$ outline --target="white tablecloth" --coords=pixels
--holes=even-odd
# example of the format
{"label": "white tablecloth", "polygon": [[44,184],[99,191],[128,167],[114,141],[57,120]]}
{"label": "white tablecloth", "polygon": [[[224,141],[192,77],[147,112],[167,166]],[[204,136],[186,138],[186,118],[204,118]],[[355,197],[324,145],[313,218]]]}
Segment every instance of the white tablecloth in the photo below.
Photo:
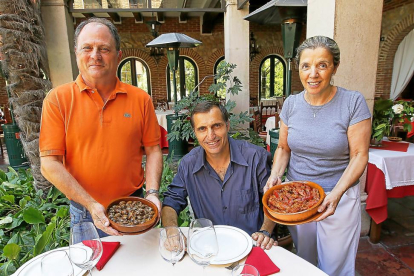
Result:
{"label": "white tablecloth", "polygon": [[[101,271],[92,270],[94,276],[134,275],[169,275],[192,276],[196,275],[213,276],[231,276],[231,271],[224,268],[227,265],[212,265],[206,268],[204,274],[202,267],[193,262],[187,254],[186,256],[174,266],[164,260],[161,256],[158,250],[159,234],[159,229],[154,229],[144,234],[136,236],[108,237],[101,239],[104,241],[120,241],[121,245],[119,249]],[[310,276],[315,275],[326,275],[325,273],[301,258],[281,247],[275,247],[267,252],[269,256],[280,269],[280,273],[274,274],[279,276],[288,275],[296,276],[299,275],[305,275]],[[189,228],[182,228],[184,234],[187,235]]]}
{"label": "white tablecloth", "polygon": [[410,143],[407,152],[394,151],[375,149],[369,148],[369,163],[373,164],[384,173],[385,177],[386,188],[387,190],[392,189],[396,187],[414,185],[414,144]]}
{"label": "white tablecloth", "polygon": [[[266,139],[266,144],[269,145],[270,145],[270,139],[269,130],[274,129],[275,127],[275,116],[271,116],[273,117],[269,117],[266,121],[265,126],[267,134]],[[278,128],[280,128],[280,120],[279,123]]]}
{"label": "white tablecloth", "polygon": [[169,110],[163,111],[155,110],[155,111],[159,125],[165,129],[166,131],[167,129],[167,121],[166,116],[172,114],[174,114],[174,112],[173,110]]}
{"label": "white tablecloth", "polygon": [[[93,276],[110,276],[119,275],[123,276],[130,275],[151,275],[192,276],[196,275],[213,276],[231,276],[231,271],[223,267],[228,265],[211,265],[205,269],[204,275],[202,267],[193,262],[187,254],[183,259],[174,266],[164,260],[158,251],[159,235],[160,228],[155,228],[141,235],[116,237],[114,236],[103,238],[102,241],[120,241],[121,244],[119,248],[100,272],[95,267],[92,271]],[[274,247],[266,252],[275,264],[280,268],[280,272],[273,275],[282,276],[295,276],[299,275],[314,276],[325,276],[327,275],[316,267],[287,250],[281,247]],[[187,237],[188,231],[188,226],[181,229]],[[76,267],[76,276],[80,276],[79,269]],[[12,275],[14,276],[18,275],[19,271]],[[40,258],[47,252],[37,257]],[[246,258],[240,261],[244,262]]]}

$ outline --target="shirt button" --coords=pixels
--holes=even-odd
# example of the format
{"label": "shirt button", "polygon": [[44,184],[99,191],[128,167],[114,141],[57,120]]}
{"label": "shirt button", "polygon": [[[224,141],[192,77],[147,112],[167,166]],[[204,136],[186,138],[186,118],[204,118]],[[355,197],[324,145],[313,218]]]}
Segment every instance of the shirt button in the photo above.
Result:
{"label": "shirt button", "polygon": [[226,206],[222,208],[225,210],[228,208]]}

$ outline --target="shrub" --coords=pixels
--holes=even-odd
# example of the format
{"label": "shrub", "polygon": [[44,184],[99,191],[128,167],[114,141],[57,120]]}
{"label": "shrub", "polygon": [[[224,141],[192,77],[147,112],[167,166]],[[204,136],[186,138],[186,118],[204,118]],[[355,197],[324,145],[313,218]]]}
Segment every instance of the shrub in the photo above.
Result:
{"label": "shrub", "polygon": [[9,172],[6,173],[0,170],[0,251],[1,252],[0,261],[0,275],[9,275],[13,273],[24,263],[36,256],[44,252],[60,247],[68,246],[69,235],[70,231],[69,201],[61,192],[54,187],[50,188],[45,196],[42,190],[36,191],[33,185],[33,178],[30,170],[24,170],[20,169],[17,173],[13,168],[9,167]]}

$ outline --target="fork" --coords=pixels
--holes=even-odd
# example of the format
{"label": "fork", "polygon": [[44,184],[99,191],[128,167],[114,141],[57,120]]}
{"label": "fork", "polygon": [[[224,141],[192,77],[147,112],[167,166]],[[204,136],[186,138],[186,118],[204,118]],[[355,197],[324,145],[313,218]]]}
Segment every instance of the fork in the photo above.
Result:
{"label": "fork", "polygon": [[239,261],[237,261],[235,262],[230,265],[224,268],[231,270],[233,270],[239,263]]}

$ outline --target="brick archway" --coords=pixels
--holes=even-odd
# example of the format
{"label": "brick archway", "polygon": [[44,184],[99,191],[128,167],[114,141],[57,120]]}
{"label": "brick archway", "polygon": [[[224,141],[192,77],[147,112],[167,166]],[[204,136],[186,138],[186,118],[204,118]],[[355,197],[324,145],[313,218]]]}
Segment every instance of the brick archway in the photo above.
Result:
{"label": "brick archway", "polygon": [[250,66],[249,89],[250,87],[250,98],[256,98],[258,101],[259,91],[259,75],[260,65],[261,63],[267,56],[276,54],[283,58],[283,47],[278,46],[274,46],[272,47],[268,47],[261,49],[260,53],[251,61]]}
{"label": "brick archway", "polygon": [[154,58],[150,56],[149,55],[148,53],[138,49],[132,48],[121,49],[122,53],[122,60],[129,58],[135,57],[140,59],[148,66],[151,88],[151,96],[153,96],[154,92],[153,81],[155,74],[157,70],[157,64]]}
{"label": "brick archway", "polygon": [[381,46],[379,55],[376,79],[376,90],[375,97],[384,97],[389,98],[393,68],[394,58],[399,45],[406,35],[414,29],[414,14],[411,14],[402,20],[389,32],[383,45]]}

